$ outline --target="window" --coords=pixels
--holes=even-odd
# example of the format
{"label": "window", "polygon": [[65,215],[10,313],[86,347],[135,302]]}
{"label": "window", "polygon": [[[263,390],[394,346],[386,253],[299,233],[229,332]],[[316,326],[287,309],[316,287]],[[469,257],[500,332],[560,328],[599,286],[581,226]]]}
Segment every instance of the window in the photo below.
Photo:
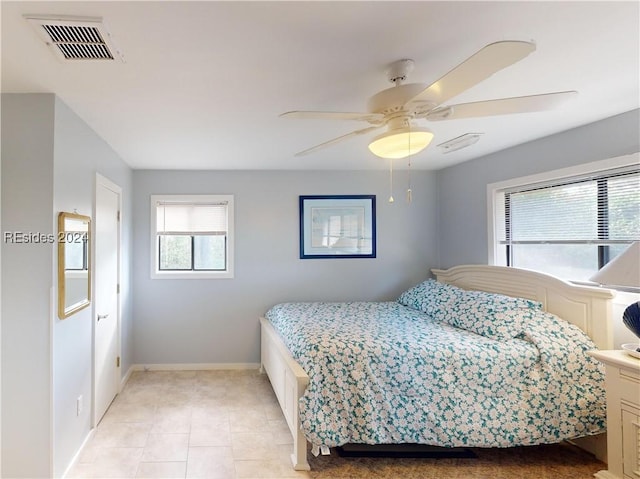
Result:
{"label": "window", "polygon": [[64,244],[65,256],[65,270],[80,271],[88,271],[88,236],[86,232],[84,232],[73,241],[66,240]]}
{"label": "window", "polygon": [[635,164],[584,174],[580,174],[548,180],[517,184],[493,189],[494,215],[493,263],[542,271],[568,280],[587,281],[598,270],[620,253],[635,240],[640,240],[640,167]]}
{"label": "window", "polygon": [[152,255],[152,278],[233,278],[233,195],[151,195]]}

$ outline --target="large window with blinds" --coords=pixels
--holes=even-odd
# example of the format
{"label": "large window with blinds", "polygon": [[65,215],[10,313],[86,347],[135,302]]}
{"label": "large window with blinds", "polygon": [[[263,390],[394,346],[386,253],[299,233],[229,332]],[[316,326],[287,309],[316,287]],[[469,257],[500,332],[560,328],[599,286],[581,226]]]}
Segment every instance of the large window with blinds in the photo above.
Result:
{"label": "large window with blinds", "polygon": [[634,241],[640,240],[640,168],[637,164],[630,166],[543,182],[514,186],[496,191],[496,263],[546,272],[568,280],[586,281],[599,269],[623,251]]}
{"label": "large window with blinds", "polygon": [[153,228],[152,241],[153,266],[152,277],[157,278],[177,277],[196,278],[227,278],[232,277],[233,252],[233,195],[152,195],[151,200],[151,220]]}

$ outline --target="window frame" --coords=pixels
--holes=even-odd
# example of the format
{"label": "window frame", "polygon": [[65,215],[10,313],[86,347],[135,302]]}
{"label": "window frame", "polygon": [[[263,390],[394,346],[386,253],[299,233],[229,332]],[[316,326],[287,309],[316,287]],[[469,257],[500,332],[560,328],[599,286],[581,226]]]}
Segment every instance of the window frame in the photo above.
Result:
{"label": "window frame", "polygon": [[[640,163],[640,152],[635,153],[569,167],[488,184],[487,189],[487,219],[488,247],[488,264],[492,265],[507,266],[506,256],[499,254],[501,221],[504,217],[505,211],[499,197],[504,190],[513,188],[573,179],[581,176],[602,174],[610,170],[636,166]],[[604,257],[599,257],[598,262],[603,261]]]}
{"label": "window frame", "polygon": [[[234,279],[234,196],[226,194],[196,195],[166,194],[162,195],[150,195],[150,267],[151,279]],[[157,202],[180,202],[196,204],[226,203],[227,215],[226,250],[226,270],[159,270],[159,264],[160,260],[159,239],[157,228]]]}
{"label": "window frame", "polygon": [[[82,268],[65,268],[65,272],[76,272],[74,273],[84,272],[88,271],[89,267],[88,242],[88,235],[86,232],[82,237]],[[75,245],[80,243],[76,241],[65,241],[65,258],[69,258],[69,245]]]}

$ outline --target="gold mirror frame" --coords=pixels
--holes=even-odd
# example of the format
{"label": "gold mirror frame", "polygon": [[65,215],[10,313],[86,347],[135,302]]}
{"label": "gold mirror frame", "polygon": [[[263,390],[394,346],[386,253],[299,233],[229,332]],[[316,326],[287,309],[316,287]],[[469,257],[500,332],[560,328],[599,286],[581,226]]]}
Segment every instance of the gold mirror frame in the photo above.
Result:
{"label": "gold mirror frame", "polygon": [[58,315],[61,320],[66,318],[90,305],[91,297],[91,276],[90,247],[91,217],[74,213],[60,212],[58,218]]}

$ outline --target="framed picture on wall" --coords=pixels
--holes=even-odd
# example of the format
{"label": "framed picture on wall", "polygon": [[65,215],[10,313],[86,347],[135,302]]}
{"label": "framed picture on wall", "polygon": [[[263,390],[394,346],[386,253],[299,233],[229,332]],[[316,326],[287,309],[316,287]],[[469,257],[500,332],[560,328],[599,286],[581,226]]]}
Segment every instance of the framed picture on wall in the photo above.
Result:
{"label": "framed picture on wall", "polygon": [[376,258],[376,222],[375,195],[313,195],[299,197],[300,231],[300,259],[335,258]]}

